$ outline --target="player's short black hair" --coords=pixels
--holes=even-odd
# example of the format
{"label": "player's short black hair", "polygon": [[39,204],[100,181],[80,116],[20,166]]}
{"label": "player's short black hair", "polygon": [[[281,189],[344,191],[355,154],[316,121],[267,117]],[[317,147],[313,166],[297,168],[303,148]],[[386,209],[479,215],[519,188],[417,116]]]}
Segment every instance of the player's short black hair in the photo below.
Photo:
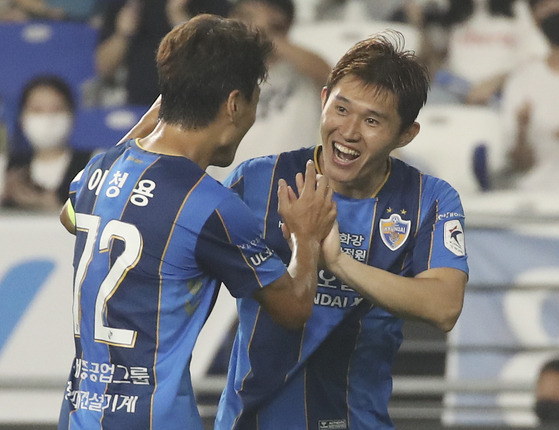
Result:
{"label": "player's short black hair", "polygon": [[397,97],[398,113],[402,122],[400,130],[405,130],[414,123],[421,108],[425,105],[429,88],[429,75],[425,66],[419,62],[414,52],[404,50],[404,38],[402,34],[396,31],[385,31],[357,43],[345,53],[332,70],[327,81],[326,88],[328,96],[339,81],[346,76],[350,75],[358,77],[367,85],[375,86],[378,91],[388,91]]}
{"label": "player's short black hair", "polygon": [[272,44],[258,29],[250,29],[244,24],[238,21],[208,14],[201,14],[174,28],[166,35],[160,44],[157,54],[157,64],[160,90],[162,97],[159,117],[168,123],[180,125],[186,128],[206,127],[216,118],[219,108],[233,90],[238,90],[249,101],[256,88],[267,76],[266,62],[273,48]]}

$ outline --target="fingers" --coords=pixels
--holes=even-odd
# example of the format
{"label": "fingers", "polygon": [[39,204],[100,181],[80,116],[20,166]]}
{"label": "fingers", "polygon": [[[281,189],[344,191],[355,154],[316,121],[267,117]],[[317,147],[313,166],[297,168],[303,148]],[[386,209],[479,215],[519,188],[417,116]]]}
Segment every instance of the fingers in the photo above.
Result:
{"label": "fingers", "polygon": [[281,216],[286,206],[289,202],[288,191],[288,186],[285,180],[281,178],[278,182],[278,212]]}
{"label": "fingers", "polygon": [[298,174],[296,177],[296,182],[298,191],[300,196],[304,195],[306,190],[314,191],[316,188],[317,176],[313,160],[307,160],[306,167],[304,177],[304,181],[302,175]]}
{"label": "fingers", "polygon": [[[282,235],[285,240],[289,242],[290,242],[291,234],[291,233],[289,230],[289,229],[285,223],[282,223],[281,226]],[[290,246],[291,248],[291,245]]]}
{"label": "fingers", "polygon": [[293,234],[311,238],[321,241],[328,235],[336,218],[337,210],[333,197],[334,191],[329,185],[328,178],[316,173],[315,166],[312,160],[309,160],[305,167],[305,172],[297,174],[295,178],[296,187],[299,194],[298,198],[293,188],[289,187],[284,179],[278,180],[278,211],[286,226],[281,228],[285,238]]}

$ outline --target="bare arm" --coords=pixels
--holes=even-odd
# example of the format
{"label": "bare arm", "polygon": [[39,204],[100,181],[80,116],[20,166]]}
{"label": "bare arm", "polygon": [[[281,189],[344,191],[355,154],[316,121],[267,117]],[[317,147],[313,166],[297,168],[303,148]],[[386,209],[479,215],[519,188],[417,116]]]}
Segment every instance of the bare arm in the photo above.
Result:
{"label": "bare arm", "polygon": [[318,87],[322,88],[326,83],[330,70],[330,66],[322,57],[315,53],[290,42],[287,37],[275,37],[274,41],[276,48],[277,55],[292,64],[301,74],[310,78]]}
{"label": "bare arm", "polygon": [[414,278],[403,277],[378,268],[367,265],[356,260],[341,251],[337,226],[335,227],[324,242],[323,253],[327,268],[339,279],[373,303],[400,317],[410,319],[418,319],[429,323],[445,331],[450,331],[454,326],[462,310],[467,275],[460,270],[452,268],[437,268],[427,270],[419,274]]}
{"label": "bare arm", "polygon": [[187,6],[190,0],[167,0],[166,5],[166,13],[168,21],[171,27],[173,27],[183,22],[185,22],[191,18],[187,12]]}
{"label": "bare arm", "polygon": [[532,109],[530,103],[526,102],[520,107],[516,115],[517,129],[515,144],[511,149],[508,155],[511,169],[514,172],[527,172],[536,164],[534,147],[530,143],[528,137],[528,130],[530,123]]}
{"label": "bare arm", "polygon": [[115,26],[115,30],[113,34],[102,42],[97,48],[95,54],[95,59],[96,71],[101,77],[106,79],[112,77],[120,65],[123,64],[125,56],[127,52],[130,38],[136,33],[139,24],[140,14],[140,5],[138,1],[134,0],[129,0],[118,13]]}
{"label": "bare arm", "polygon": [[39,17],[43,17],[48,19],[61,20],[65,19],[65,14],[64,10],[60,8],[52,7],[49,4],[42,0],[15,0],[14,2],[18,7],[26,12]]}
{"label": "bare arm", "polygon": [[313,303],[317,287],[317,270],[320,251],[320,243],[330,230],[336,216],[335,204],[332,200],[332,191],[327,185],[327,180],[324,176],[317,180],[313,162],[308,162],[304,180],[301,174],[298,174],[297,181],[300,198],[296,198],[294,192],[281,179],[278,192],[279,200],[279,212],[290,231],[293,248],[292,258],[288,267],[288,273],[276,281],[257,292],[254,297],[269,314],[275,322],[289,329],[301,329],[312,313]]}

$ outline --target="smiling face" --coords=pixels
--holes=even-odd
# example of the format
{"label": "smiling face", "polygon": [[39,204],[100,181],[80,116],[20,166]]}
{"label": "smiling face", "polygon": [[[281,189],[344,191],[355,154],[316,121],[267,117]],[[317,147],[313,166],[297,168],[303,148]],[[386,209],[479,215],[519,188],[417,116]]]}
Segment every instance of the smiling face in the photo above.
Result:
{"label": "smiling face", "polygon": [[327,92],[323,89],[322,98],[323,108],[321,120],[321,134],[323,150],[319,161],[322,172],[328,177],[334,190],[346,196],[357,198],[367,198],[374,194],[383,182],[388,171],[389,154],[396,148],[404,146],[412,140],[420,129],[417,123],[401,132],[401,119],[397,111],[398,101],[392,93],[384,89],[371,85],[367,85],[359,78],[353,75],[347,75],[336,84],[327,98]]}

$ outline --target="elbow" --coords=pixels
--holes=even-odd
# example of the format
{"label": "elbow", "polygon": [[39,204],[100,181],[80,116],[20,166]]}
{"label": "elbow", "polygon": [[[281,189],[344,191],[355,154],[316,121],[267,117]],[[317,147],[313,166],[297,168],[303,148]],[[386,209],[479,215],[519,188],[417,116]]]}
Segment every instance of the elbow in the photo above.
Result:
{"label": "elbow", "polygon": [[454,327],[458,319],[457,317],[455,318],[449,318],[438,322],[437,325],[438,328],[447,333],[451,331]]}
{"label": "elbow", "polygon": [[280,317],[273,318],[275,322],[287,330],[298,331],[304,328],[306,323],[310,318],[312,314],[312,304],[310,305],[301,305],[291,308],[291,311],[285,314]]}
{"label": "elbow", "polygon": [[457,306],[451,306],[438,312],[436,318],[432,321],[434,325],[440,329],[445,332],[449,332],[453,329],[456,324],[461,313],[462,307],[462,302]]}

